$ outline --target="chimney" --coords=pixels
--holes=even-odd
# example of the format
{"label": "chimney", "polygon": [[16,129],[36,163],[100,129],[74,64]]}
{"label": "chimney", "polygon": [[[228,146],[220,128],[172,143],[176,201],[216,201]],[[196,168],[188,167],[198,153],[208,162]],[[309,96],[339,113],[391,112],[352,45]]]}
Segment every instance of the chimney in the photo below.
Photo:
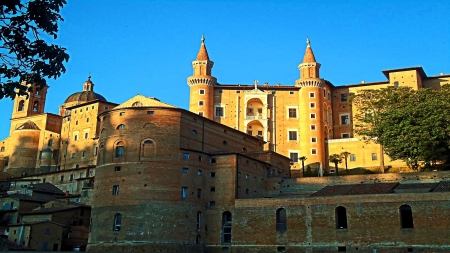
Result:
{"label": "chimney", "polygon": [[365,80],[363,80],[362,79],[361,84],[365,84]]}
{"label": "chimney", "polygon": [[66,191],[65,196],[69,196],[69,191]]}

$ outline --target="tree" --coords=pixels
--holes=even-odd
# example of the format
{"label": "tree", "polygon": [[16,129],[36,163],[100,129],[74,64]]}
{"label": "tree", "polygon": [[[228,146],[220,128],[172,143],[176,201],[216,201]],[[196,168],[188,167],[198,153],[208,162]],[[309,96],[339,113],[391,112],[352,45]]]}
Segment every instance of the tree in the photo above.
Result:
{"label": "tree", "polygon": [[11,0],[9,1],[3,1],[0,5],[0,99],[7,97],[13,99],[17,95],[27,95],[27,92],[32,90],[31,85],[25,86],[21,85],[23,81],[28,84],[36,84],[36,87],[42,88],[46,86],[46,82],[45,78],[56,78],[66,71],[63,62],[67,62],[69,58],[65,48],[54,44],[49,44],[40,37],[57,39],[58,25],[58,21],[64,21],[59,12],[65,3],[66,5],[66,0]]}
{"label": "tree", "polygon": [[352,154],[351,153],[347,151],[345,151],[341,153],[341,156],[344,158],[346,171],[348,174],[348,156]]}
{"label": "tree", "polygon": [[338,164],[341,163],[342,163],[342,157],[338,154],[332,154],[331,156],[330,154],[329,161],[335,164],[336,174],[337,176],[338,174]]}
{"label": "tree", "polygon": [[303,156],[298,159],[302,161],[302,166],[303,178],[305,175],[305,169],[304,164],[305,160],[307,160],[306,156]]}
{"label": "tree", "polygon": [[[355,132],[360,135],[367,141],[372,141],[379,144],[384,148],[384,152],[393,160],[401,159],[411,168],[418,170],[420,162],[430,162],[438,159],[449,152],[450,140],[450,85],[444,85],[438,90],[434,90],[426,88],[415,90],[404,87],[391,87],[379,90],[372,90],[358,94],[352,99],[352,103],[357,106],[357,110],[356,117],[359,123],[355,125]],[[366,96],[370,94],[373,96]]]}

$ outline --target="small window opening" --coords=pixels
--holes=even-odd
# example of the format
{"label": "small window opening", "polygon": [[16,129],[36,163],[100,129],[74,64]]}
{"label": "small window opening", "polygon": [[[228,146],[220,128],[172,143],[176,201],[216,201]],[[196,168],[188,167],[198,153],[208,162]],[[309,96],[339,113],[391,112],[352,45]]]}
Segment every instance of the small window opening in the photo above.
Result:
{"label": "small window opening", "polygon": [[337,229],[347,229],[347,219],[346,208],[342,206],[338,206],[335,210],[336,228]]}

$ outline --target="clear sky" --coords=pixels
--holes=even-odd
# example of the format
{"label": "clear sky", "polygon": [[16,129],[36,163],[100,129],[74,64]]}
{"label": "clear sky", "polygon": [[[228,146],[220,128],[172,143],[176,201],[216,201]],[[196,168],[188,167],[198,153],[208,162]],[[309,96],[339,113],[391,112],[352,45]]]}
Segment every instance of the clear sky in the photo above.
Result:
{"label": "clear sky", "polygon": [[[61,23],[57,43],[67,48],[70,57],[66,73],[56,80],[50,80],[45,111],[58,114],[58,108],[70,94],[83,90],[82,86],[90,71],[96,92],[102,94],[109,102],[122,103],[137,94],[159,98],[164,102],[188,109],[189,89],[185,79],[192,74],[191,62],[195,59],[201,43],[200,38],[203,33],[210,58],[214,63],[213,74],[221,84],[252,84],[256,78],[262,83],[292,85],[299,76],[298,65],[302,60],[308,35],[317,61],[322,64],[320,76],[337,85],[386,80],[380,70],[417,66],[422,66],[428,76],[450,73],[450,0],[415,1],[333,0],[306,1],[302,0],[290,1],[203,1],[69,0],[62,12],[65,21]],[[10,99],[2,99],[0,103],[0,140],[8,137],[13,103]]]}

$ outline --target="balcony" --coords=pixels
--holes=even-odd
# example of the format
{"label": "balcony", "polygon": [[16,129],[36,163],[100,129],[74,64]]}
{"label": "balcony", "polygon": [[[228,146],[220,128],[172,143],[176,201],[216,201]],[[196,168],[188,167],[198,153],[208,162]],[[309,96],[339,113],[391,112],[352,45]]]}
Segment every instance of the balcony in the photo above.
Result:
{"label": "balcony", "polygon": [[252,119],[250,120],[257,119],[263,119],[263,116],[246,116],[246,119]]}

